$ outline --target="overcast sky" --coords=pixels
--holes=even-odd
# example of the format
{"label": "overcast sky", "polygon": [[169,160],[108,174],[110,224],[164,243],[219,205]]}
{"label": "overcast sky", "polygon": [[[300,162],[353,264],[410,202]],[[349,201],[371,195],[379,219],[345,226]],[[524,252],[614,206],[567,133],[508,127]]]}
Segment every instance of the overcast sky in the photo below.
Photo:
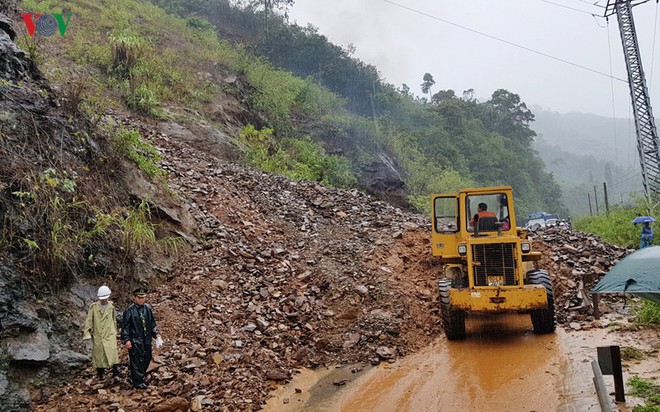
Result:
{"label": "overcast sky", "polygon": [[[490,36],[600,72],[622,79],[627,77],[616,16],[610,17],[609,27],[604,18],[595,18],[587,13],[602,16],[603,9],[585,0],[297,0],[289,11],[290,19],[305,27],[309,22],[334,43],[343,46],[352,44],[357,48],[354,56],[377,67],[385,81],[399,87],[405,82],[415,94],[421,95],[420,86],[424,73],[432,73],[436,83],[432,90],[453,89],[460,96],[464,90],[472,88],[480,101],[487,100],[495,89],[503,88],[518,94],[528,106],[538,105],[546,109],[562,113],[575,111],[612,117],[614,111],[617,117],[631,117],[629,90],[627,83],[552,59],[485,36]],[[644,69],[656,119],[660,113],[660,39],[654,43],[653,36],[660,37],[660,27],[656,27],[657,3],[652,0],[633,9]],[[486,34],[481,35],[442,21],[446,21]],[[607,0],[600,0],[599,5],[605,5]]]}

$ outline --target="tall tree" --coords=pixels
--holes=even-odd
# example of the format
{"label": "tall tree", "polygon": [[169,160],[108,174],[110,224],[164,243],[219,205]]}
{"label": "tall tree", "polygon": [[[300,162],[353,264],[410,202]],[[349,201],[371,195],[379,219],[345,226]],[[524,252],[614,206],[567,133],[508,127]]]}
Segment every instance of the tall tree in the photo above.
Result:
{"label": "tall tree", "polygon": [[517,94],[508,91],[504,89],[499,89],[492,93],[491,99],[486,104],[488,111],[486,122],[494,131],[525,144],[530,144],[536,133],[529,128],[529,124],[534,120],[534,116]]}
{"label": "tall tree", "polygon": [[284,11],[284,15],[287,16],[288,7],[290,7],[294,4],[295,0],[247,0],[247,4],[248,8],[252,9],[257,10],[263,9],[265,22],[266,32],[268,32],[268,24],[269,14],[273,14],[275,10],[280,10]]}
{"label": "tall tree", "polygon": [[450,90],[442,90],[437,93],[434,94],[431,98],[431,102],[435,104],[439,104],[449,100],[454,99],[456,98],[456,94],[453,90],[449,89]]}
{"label": "tall tree", "polygon": [[420,86],[423,93],[427,94],[428,93],[430,100],[432,97],[431,88],[435,83],[433,76],[429,73],[425,73],[423,77],[423,82]]}

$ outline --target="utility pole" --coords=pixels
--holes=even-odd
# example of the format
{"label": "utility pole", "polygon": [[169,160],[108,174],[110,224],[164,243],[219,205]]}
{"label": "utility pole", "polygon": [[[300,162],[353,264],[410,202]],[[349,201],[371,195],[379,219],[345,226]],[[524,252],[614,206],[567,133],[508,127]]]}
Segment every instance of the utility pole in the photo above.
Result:
{"label": "utility pole", "polygon": [[606,215],[609,216],[609,204],[608,200],[607,187],[606,182],[603,182],[604,195],[604,199],[606,210]]}
{"label": "utility pole", "polygon": [[607,18],[616,13],[621,37],[628,75],[628,80],[632,102],[637,138],[637,147],[640,160],[644,191],[647,200],[660,194],[660,144],[654,118],[652,112],[649,95],[644,76],[632,12],[632,7],[646,2],[649,0],[608,0],[604,16]]}
{"label": "utility pole", "polygon": [[594,199],[596,211],[596,215],[600,214],[599,213],[598,201],[597,192],[597,187],[598,186],[594,185]]}
{"label": "utility pole", "polygon": [[588,197],[588,201],[589,205],[590,216],[593,216],[592,204],[591,202],[590,193],[587,193]]}

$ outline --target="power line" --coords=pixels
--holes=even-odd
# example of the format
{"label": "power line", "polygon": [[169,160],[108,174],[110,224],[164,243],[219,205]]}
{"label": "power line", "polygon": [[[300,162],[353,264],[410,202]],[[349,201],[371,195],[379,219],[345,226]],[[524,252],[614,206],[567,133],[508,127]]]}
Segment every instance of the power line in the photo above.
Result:
{"label": "power line", "polygon": [[[616,127],[616,122],[615,93],[613,80],[614,79],[610,78],[611,89],[612,101],[612,108],[614,140],[615,156],[615,166],[618,162],[618,157]],[[609,20],[607,20],[607,30],[608,48],[609,62],[610,76],[613,72],[612,65],[612,59],[611,46],[609,26]]]}
{"label": "power line", "polygon": [[419,10],[414,9],[397,3],[390,0],[382,0],[385,2],[390,4],[424,16],[462,29],[518,48],[567,64],[610,78],[626,83],[629,81],[618,77],[614,77],[605,73],[561,58],[550,55],[516,43],[493,36],[488,34],[438,17]]}
{"label": "power line", "polygon": [[640,177],[640,174],[641,170],[637,170],[633,172],[631,173],[633,174],[629,174],[622,176],[624,177],[628,176],[627,178],[623,179],[620,180],[612,184],[613,189],[614,188],[623,183],[625,183],[635,178]]}
{"label": "power line", "polygon": [[653,74],[654,60],[655,50],[656,34],[658,15],[658,2],[656,1],[655,21],[654,24],[653,39],[652,54],[651,61],[650,76],[649,85],[649,89],[651,89],[653,81]]}
{"label": "power line", "polygon": [[564,5],[557,3],[552,2],[548,0],[540,0],[540,1],[563,8],[590,15],[596,17],[603,17],[590,12]]}
{"label": "power line", "polygon": [[[593,19],[594,17],[594,21],[599,28],[607,28],[607,24],[603,26],[604,25],[601,25],[597,17],[594,14]],[[606,20],[607,22],[607,19]]]}
{"label": "power line", "polygon": [[602,6],[598,4],[598,1],[593,2],[585,0],[575,0],[577,1],[594,6],[602,8],[605,8],[605,6]]}
{"label": "power line", "polygon": [[642,171],[641,170],[639,167],[636,167],[636,168],[623,173],[622,175],[618,176],[619,178],[619,180],[612,184],[616,185],[626,180],[627,177],[638,174]]}

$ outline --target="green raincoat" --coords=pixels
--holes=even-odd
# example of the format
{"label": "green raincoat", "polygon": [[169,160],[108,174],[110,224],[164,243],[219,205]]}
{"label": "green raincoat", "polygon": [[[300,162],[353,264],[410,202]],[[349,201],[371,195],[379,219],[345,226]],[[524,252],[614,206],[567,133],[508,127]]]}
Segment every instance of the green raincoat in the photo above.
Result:
{"label": "green raincoat", "polygon": [[119,363],[118,357],[116,311],[112,302],[109,302],[104,310],[98,301],[92,304],[88,312],[83,332],[84,333],[83,339],[92,339],[93,344],[92,355],[92,363],[95,368],[107,368]]}

